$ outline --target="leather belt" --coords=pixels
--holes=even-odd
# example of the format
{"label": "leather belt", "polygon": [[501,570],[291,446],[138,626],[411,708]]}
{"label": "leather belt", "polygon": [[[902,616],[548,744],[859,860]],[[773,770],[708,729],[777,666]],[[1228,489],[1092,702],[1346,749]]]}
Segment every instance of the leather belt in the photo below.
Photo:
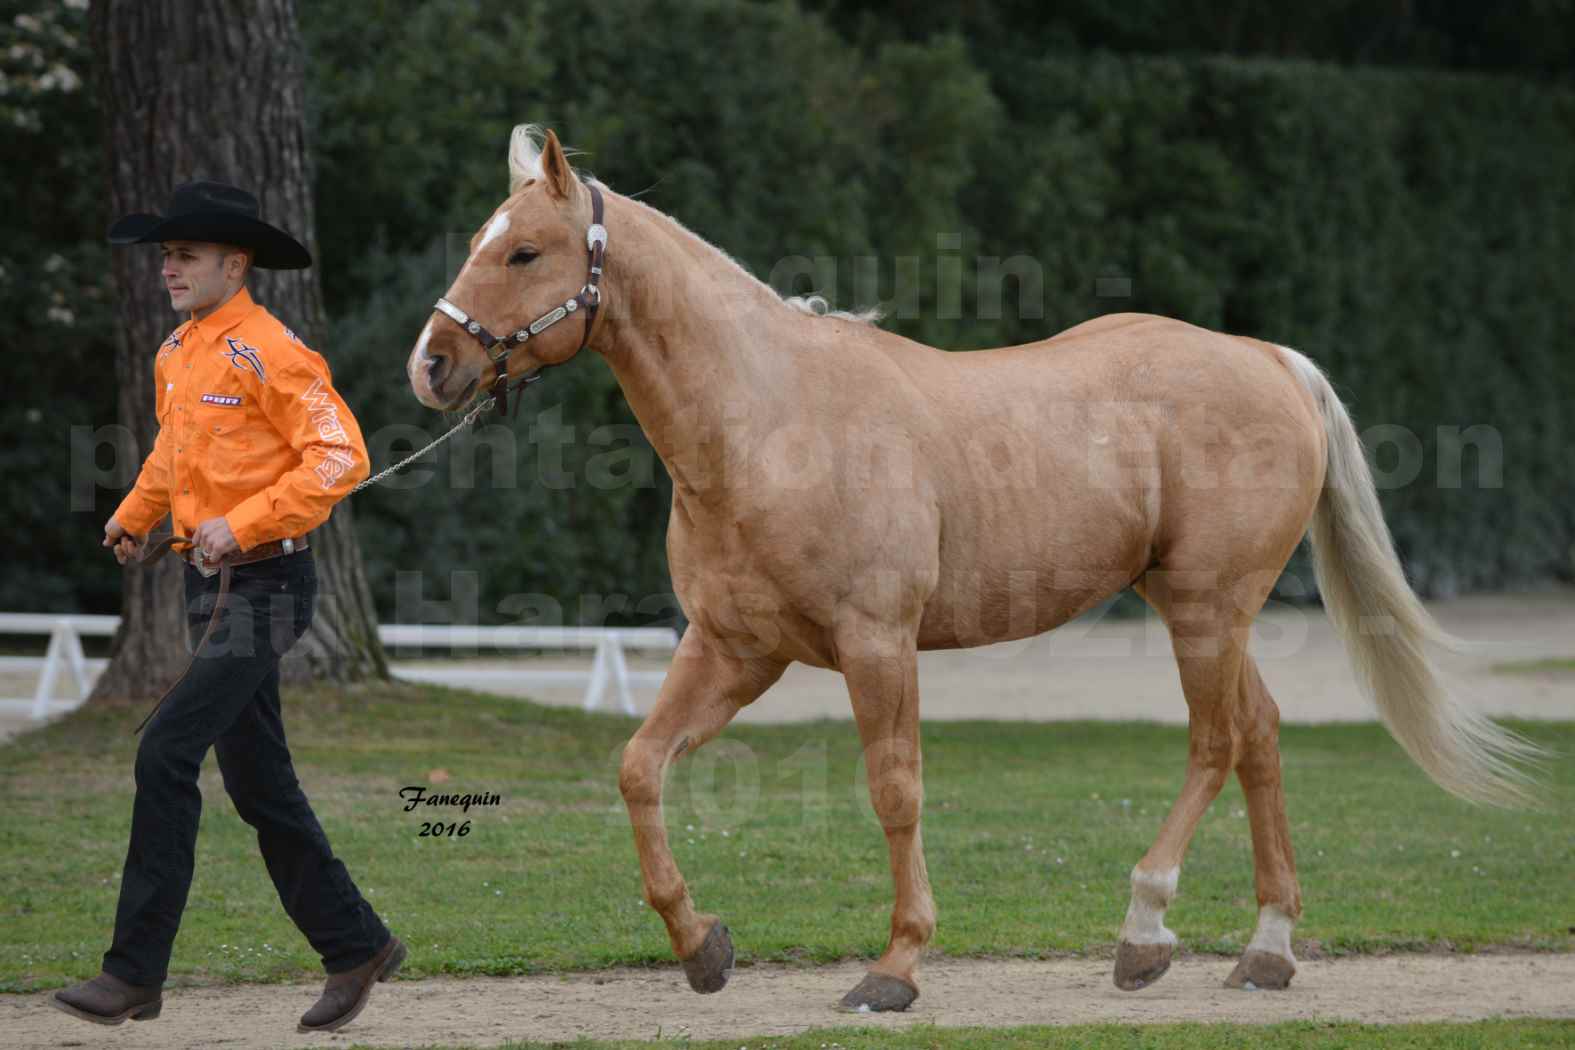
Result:
{"label": "leather belt", "polygon": [[189,673],[198,655],[209,640],[218,622],[230,592],[234,566],[262,561],[308,549],[306,538],[293,538],[260,544],[243,552],[238,551],[224,556],[214,565],[193,554],[198,549],[189,537],[171,535],[150,546],[144,547],[138,558],[139,565],[150,567],[172,550],[175,544],[188,544],[188,550],[177,553],[205,576],[220,575],[220,584],[212,613],[185,669],[158,700],[132,734],[140,733],[156,713],[162,704]]}
{"label": "leather belt", "polygon": [[[218,573],[224,564],[235,566],[267,560],[309,549],[306,537],[297,537],[259,544],[243,552],[238,551],[227,555],[218,562],[209,562],[200,554],[199,549],[194,546],[177,553],[189,564],[205,576],[210,577]],[[191,542],[180,538],[172,537],[160,544],[168,544],[172,542]]]}

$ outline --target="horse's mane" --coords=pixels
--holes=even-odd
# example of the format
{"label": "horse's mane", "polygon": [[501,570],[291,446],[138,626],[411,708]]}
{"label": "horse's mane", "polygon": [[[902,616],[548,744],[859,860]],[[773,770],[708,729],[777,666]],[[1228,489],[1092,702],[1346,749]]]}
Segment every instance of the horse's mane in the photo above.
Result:
{"label": "horse's mane", "polygon": [[[650,208],[718,256],[728,264],[778,297],[786,306],[812,316],[837,318],[862,323],[874,324],[880,320],[882,312],[878,307],[859,311],[839,311],[830,309],[830,302],[823,296],[814,293],[806,296],[781,296],[726,252],[702,238],[670,216]],[[530,181],[544,178],[541,158],[545,135],[538,125],[522,124],[513,128],[508,149],[509,189],[511,195],[519,191]],[[604,182],[576,169],[577,174],[611,192]],[[578,151],[565,148],[566,156],[576,156]],[[650,207],[636,200],[643,207]]]}

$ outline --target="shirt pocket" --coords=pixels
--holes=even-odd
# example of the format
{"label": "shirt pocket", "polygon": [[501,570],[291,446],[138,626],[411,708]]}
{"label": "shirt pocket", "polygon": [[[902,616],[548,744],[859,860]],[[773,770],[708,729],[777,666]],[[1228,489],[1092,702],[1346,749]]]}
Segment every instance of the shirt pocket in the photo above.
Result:
{"label": "shirt pocket", "polygon": [[197,418],[211,449],[216,452],[249,452],[253,444],[253,433],[242,411],[235,409],[206,409],[199,412]]}
{"label": "shirt pocket", "polygon": [[218,406],[199,402],[194,413],[193,425],[201,436],[204,451],[203,470],[214,482],[224,487],[245,484],[256,469],[253,453],[255,435],[244,408],[239,406]]}

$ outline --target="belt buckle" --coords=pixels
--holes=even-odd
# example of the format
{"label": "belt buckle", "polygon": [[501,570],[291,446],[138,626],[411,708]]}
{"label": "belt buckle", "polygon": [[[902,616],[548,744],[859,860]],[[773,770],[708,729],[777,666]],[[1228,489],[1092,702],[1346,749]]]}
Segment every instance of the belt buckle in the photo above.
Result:
{"label": "belt buckle", "polygon": [[216,563],[208,563],[205,553],[201,547],[193,547],[190,553],[190,563],[202,576],[210,578],[220,572],[220,566]]}

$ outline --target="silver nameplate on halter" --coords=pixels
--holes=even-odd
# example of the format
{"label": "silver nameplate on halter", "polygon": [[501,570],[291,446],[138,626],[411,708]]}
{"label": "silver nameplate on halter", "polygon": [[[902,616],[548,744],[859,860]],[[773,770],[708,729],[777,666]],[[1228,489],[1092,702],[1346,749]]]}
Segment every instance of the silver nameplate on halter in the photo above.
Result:
{"label": "silver nameplate on halter", "polygon": [[560,306],[538,319],[529,326],[529,333],[534,336],[547,327],[563,319],[569,313],[564,306]]}

